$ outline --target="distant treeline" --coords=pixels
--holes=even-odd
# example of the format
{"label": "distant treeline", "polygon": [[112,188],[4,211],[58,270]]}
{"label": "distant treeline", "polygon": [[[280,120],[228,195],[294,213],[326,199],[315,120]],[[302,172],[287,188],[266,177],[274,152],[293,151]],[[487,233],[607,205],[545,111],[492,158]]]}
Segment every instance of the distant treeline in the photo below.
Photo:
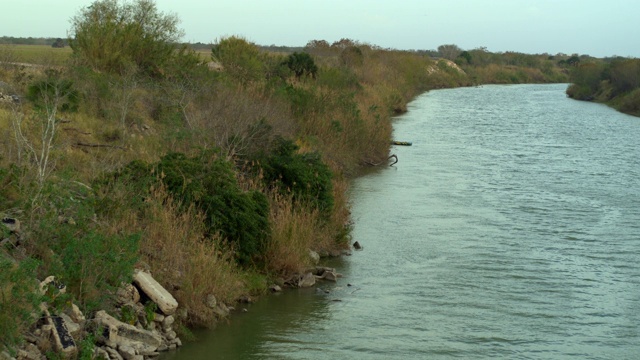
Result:
{"label": "distant treeline", "polygon": [[640,59],[618,57],[603,59],[572,59],[570,77],[572,84],[567,90],[568,96],[577,100],[594,101],[605,103],[625,113],[640,116]]}

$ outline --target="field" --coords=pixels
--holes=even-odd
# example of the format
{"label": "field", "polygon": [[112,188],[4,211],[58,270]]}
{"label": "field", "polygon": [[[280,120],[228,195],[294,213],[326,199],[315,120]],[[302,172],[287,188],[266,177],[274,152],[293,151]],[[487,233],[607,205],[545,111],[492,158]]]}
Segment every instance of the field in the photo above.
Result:
{"label": "field", "polygon": [[61,65],[70,58],[72,51],[70,47],[60,48],[56,48],[46,45],[10,45],[0,44],[0,63],[19,63],[45,65]]}

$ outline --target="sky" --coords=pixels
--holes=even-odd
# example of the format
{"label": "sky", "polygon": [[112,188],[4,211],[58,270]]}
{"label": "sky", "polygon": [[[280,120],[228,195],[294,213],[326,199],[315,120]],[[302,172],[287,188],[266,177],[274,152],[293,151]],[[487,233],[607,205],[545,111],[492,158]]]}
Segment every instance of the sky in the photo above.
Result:
{"label": "sky", "polygon": [[[215,43],[219,38],[236,35],[260,45],[304,46],[309,40],[325,40],[330,43],[345,38],[386,48],[406,50],[430,50],[444,44],[454,44],[465,50],[483,47],[492,52],[514,51],[532,54],[576,54],[600,57],[613,56],[640,57],[640,0],[378,0],[155,0],[159,11],[178,15],[185,42]],[[93,0],[11,0],[3,3],[0,13],[0,36],[33,37],[67,37],[71,24],[70,19]]]}

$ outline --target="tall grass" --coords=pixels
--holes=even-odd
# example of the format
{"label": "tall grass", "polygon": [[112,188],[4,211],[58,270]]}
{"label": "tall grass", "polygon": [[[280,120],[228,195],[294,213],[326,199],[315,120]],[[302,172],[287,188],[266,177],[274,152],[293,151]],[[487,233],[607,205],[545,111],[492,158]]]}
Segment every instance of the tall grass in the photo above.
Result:
{"label": "tall grass", "polygon": [[147,204],[143,214],[130,213],[113,225],[112,232],[131,231],[138,231],[142,233],[140,244],[141,265],[149,268],[156,279],[175,296],[181,307],[187,309],[188,315],[185,325],[198,326],[211,326],[217,317],[215,311],[207,305],[207,299],[211,294],[220,302],[231,304],[247,290],[242,273],[234,261],[233,250],[223,243],[222,239],[217,234],[206,234],[204,215],[192,206],[186,209],[173,199],[164,188],[160,187],[152,192],[151,196],[146,200]]}

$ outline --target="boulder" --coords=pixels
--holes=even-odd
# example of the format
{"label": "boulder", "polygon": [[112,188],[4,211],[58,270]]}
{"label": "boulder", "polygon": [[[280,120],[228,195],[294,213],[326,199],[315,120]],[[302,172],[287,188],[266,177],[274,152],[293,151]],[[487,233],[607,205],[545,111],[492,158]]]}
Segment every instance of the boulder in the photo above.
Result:
{"label": "boulder", "polygon": [[159,309],[166,315],[172,315],[176,311],[178,304],[175,298],[165,289],[147,272],[136,270],[133,278],[134,282],[153,302],[157,304]]}
{"label": "boulder", "polygon": [[311,259],[313,264],[316,265],[319,263],[320,259],[320,255],[316,252],[310,249],[309,250],[309,255]]}
{"label": "boulder", "polygon": [[140,295],[136,287],[131,284],[124,283],[116,290],[117,301],[120,303],[118,304],[136,303],[140,301]]}
{"label": "boulder", "polygon": [[71,335],[72,337],[77,339],[81,335],[81,331],[82,329],[81,325],[72,320],[70,316],[65,313],[60,313],[60,315],[59,315],[63,320],[66,326],[68,331]]}
{"label": "boulder", "polygon": [[66,314],[70,317],[72,321],[82,326],[83,326],[86,320],[86,318],[78,307],[78,306],[73,303],[72,303],[69,309],[67,309]]}
{"label": "boulder", "polygon": [[322,274],[321,278],[325,280],[336,282],[337,282],[338,274],[333,271],[326,271]]}
{"label": "boulder", "polygon": [[[51,336],[53,345],[56,351],[61,354],[63,358],[69,358],[74,357],[77,352],[77,347],[66,322],[61,316],[51,316],[45,303],[41,303],[40,307],[44,314],[48,326],[46,330],[49,331]],[[44,325],[43,327],[43,332],[45,332]]]}
{"label": "boulder", "polygon": [[315,285],[316,277],[310,272],[308,272],[303,275],[300,278],[298,282],[298,287],[302,288],[311,287]]}
{"label": "boulder", "polygon": [[281,286],[274,284],[270,286],[269,289],[272,292],[281,292],[282,290]]}
{"label": "boulder", "polygon": [[135,349],[132,347],[128,345],[119,345],[118,347],[118,351],[122,358],[126,360],[134,360],[143,359],[143,355],[137,355]]}
{"label": "boulder", "polygon": [[206,304],[209,308],[213,309],[216,307],[217,303],[217,301],[214,295],[212,294],[207,295]]}
{"label": "boulder", "polygon": [[98,327],[104,329],[99,335],[99,340],[108,346],[114,348],[118,348],[121,346],[128,346],[134,348],[140,353],[144,351],[154,352],[162,343],[162,338],[158,335],[148,330],[136,328],[135,326],[124,323],[107,314],[103,309],[95,314],[95,322]]}
{"label": "boulder", "polygon": [[353,244],[354,249],[357,250],[362,250],[362,247],[358,241],[355,241]]}
{"label": "boulder", "polygon": [[175,318],[172,316],[166,316],[163,321],[162,324],[163,328],[170,328],[175,321]]}
{"label": "boulder", "polygon": [[214,313],[215,313],[221,318],[228,316],[230,311],[224,303],[219,303],[217,307],[213,309]]}

